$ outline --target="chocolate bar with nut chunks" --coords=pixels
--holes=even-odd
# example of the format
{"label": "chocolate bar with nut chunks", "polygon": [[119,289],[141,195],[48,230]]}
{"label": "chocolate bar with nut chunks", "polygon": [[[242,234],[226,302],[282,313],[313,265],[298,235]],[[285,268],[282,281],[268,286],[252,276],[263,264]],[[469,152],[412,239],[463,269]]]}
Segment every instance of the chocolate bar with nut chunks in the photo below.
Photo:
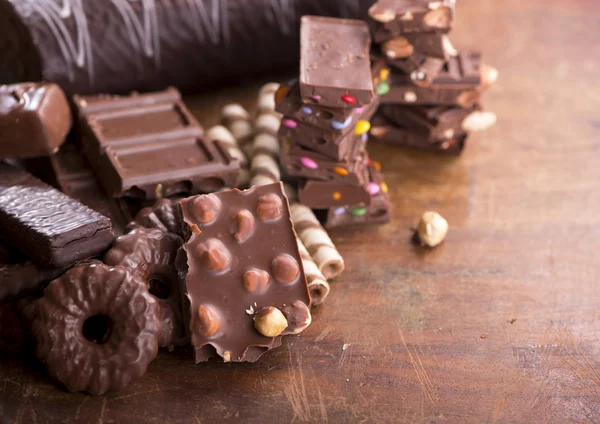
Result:
{"label": "chocolate bar with nut chunks", "polygon": [[5,163],[0,163],[0,233],[6,242],[38,263],[52,267],[63,267],[94,256],[104,251],[114,240],[110,219],[106,217],[42,182],[25,171]]}
{"label": "chocolate bar with nut chunks", "polygon": [[374,95],[371,78],[369,50],[371,41],[367,25],[363,21],[310,16],[303,16],[301,21],[300,86],[303,103],[328,107],[343,108],[351,108],[365,106],[372,102]]}
{"label": "chocolate bar with nut chunks", "polygon": [[177,265],[182,277],[184,291],[190,303],[183,308],[188,320],[197,363],[213,357],[220,357],[227,362],[255,361],[267,351],[281,345],[281,335],[300,333],[310,324],[310,298],[287,202],[281,182],[240,191],[236,189],[212,194],[189,197],[180,201],[184,222],[185,243],[178,256]]}
{"label": "chocolate bar with nut chunks", "polygon": [[71,129],[72,121],[69,105],[64,93],[58,85],[47,83],[22,83],[10,85],[0,85],[0,158],[28,158],[49,155],[57,151]]}
{"label": "chocolate bar with nut chunks", "polygon": [[196,121],[182,101],[179,92],[171,88],[161,92],[142,94],[133,93],[129,96],[93,96],[87,97],[75,96],[75,102],[79,110],[82,139],[86,154],[108,194],[114,197],[131,197],[151,199],[175,195],[215,191],[233,185],[239,170],[239,161],[231,157],[226,148],[218,142],[210,142],[203,139],[203,129]]}
{"label": "chocolate bar with nut chunks", "polygon": [[446,33],[452,28],[455,12],[455,0],[443,0],[439,1],[425,0],[379,0],[369,9],[370,25],[374,41],[380,43],[395,37],[409,33],[437,32]]}

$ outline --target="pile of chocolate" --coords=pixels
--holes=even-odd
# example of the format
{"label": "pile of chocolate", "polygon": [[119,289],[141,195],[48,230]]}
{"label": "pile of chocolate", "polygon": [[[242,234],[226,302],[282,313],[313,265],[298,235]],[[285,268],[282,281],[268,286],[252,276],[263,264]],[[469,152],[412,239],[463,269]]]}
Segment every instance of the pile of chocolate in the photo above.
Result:
{"label": "pile of chocolate", "polygon": [[399,146],[410,147],[428,151],[458,154],[463,150],[469,131],[484,131],[496,122],[496,116],[490,112],[483,112],[480,103],[481,94],[497,79],[498,73],[496,69],[482,63],[480,52],[457,52],[447,36],[453,25],[455,14],[455,0],[379,0],[369,10],[371,32],[375,44],[372,52],[376,91],[380,96],[381,105],[377,118],[373,121],[370,133],[373,139]]}
{"label": "pile of chocolate", "polygon": [[283,150],[282,166],[288,177],[297,178],[299,201],[313,209],[324,218],[326,227],[330,228],[359,223],[389,222],[391,205],[379,163],[371,161],[366,150],[371,119],[380,103],[374,92],[371,70],[369,27],[362,21],[303,16],[301,26],[300,79],[281,87],[276,94],[276,110],[284,115],[279,132]]}

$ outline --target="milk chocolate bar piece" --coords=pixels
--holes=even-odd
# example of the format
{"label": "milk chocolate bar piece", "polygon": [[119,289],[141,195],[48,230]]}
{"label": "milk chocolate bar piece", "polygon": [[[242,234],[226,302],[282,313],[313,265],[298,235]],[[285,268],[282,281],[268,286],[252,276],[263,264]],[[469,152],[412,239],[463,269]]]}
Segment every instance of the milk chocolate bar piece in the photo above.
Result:
{"label": "milk chocolate bar piece", "polygon": [[370,104],[374,97],[371,75],[369,51],[371,42],[368,27],[364,21],[308,16],[303,16],[301,21],[300,88],[303,102],[309,104],[317,104],[321,106],[343,108],[361,107]]}
{"label": "milk chocolate bar piece", "polygon": [[370,133],[370,137],[374,140],[397,146],[412,148],[425,151],[455,155],[459,155],[464,148],[468,135],[467,133],[459,133],[448,139],[430,140],[425,133],[410,129],[393,125],[381,117],[377,117],[373,121]]}
{"label": "milk chocolate bar piece", "polygon": [[87,160],[74,143],[68,142],[62,146],[58,152],[48,158],[53,185],[57,187],[64,193],[73,198],[78,200],[85,205],[111,219],[113,230],[116,238],[124,233],[126,226],[133,218],[141,205],[132,199],[116,199],[108,196],[101,185]]}
{"label": "milk chocolate bar piece", "polygon": [[0,303],[22,297],[29,294],[38,292],[43,288],[51,281],[57,278],[65,272],[68,268],[57,268],[38,265],[25,256],[19,253],[13,248],[6,246],[0,242]]}
{"label": "milk chocolate bar piece", "polygon": [[107,193],[115,198],[125,196],[151,199],[181,194],[215,191],[234,184],[240,165],[219,142],[209,142],[202,139],[203,130],[183,103],[177,90],[171,88],[166,91],[141,95],[135,94],[123,97],[116,96],[74,97],[81,119],[80,125],[86,153]]}
{"label": "milk chocolate bar piece", "polygon": [[298,198],[301,203],[313,209],[324,209],[334,207],[360,204],[360,202],[369,206],[372,194],[368,179],[368,172],[365,168],[364,174],[360,179],[364,183],[360,185],[348,184],[333,180],[323,181],[310,179],[302,181],[298,188]]}
{"label": "milk chocolate bar piece", "polygon": [[389,92],[381,96],[381,103],[419,104],[456,105],[463,107],[472,107],[479,99],[482,91],[486,88],[482,80],[480,65],[480,54],[476,52],[462,53],[450,59],[443,70],[433,80],[429,86],[419,86],[408,76],[397,73],[391,73],[389,82],[390,86]]}
{"label": "milk chocolate bar piece", "polygon": [[300,87],[297,81],[287,84],[282,84],[276,94],[276,111],[290,119],[326,130],[331,130],[342,125],[350,118],[354,115],[361,113],[361,108],[332,108],[321,106],[316,106],[303,103],[300,94]]}
{"label": "milk chocolate bar piece", "polygon": [[47,185],[23,170],[14,167],[6,163],[0,163],[0,233],[5,241],[40,264],[56,267],[61,267],[99,254],[113,242],[113,235],[110,219],[91,209],[61,192]]}
{"label": "milk chocolate bar piece", "polygon": [[283,141],[283,149],[282,164],[286,171],[288,176],[295,177],[301,177],[320,180],[331,180],[347,184],[360,185],[365,183],[362,179],[369,159],[365,147],[364,137],[361,135],[353,135],[352,148],[348,150],[348,154],[340,161],[334,160],[325,155],[306,148],[287,139]]}
{"label": "milk chocolate bar piece", "polygon": [[281,182],[269,185],[257,186],[245,191],[234,190],[186,198],[180,202],[184,223],[185,243],[178,257],[178,266],[184,279],[183,288],[190,303],[184,309],[189,319],[192,341],[196,354],[196,362],[206,361],[211,357],[222,357],[226,362],[255,361],[265,352],[281,344],[281,335],[299,333],[310,324],[310,298],[287,202]]}
{"label": "milk chocolate bar piece", "polygon": [[325,221],[325,227],[329,229],[334,228],[359,224],[376,224],[386,223],[391,220],[391,214],[392,206],[388,192],[388,188],[383,179],[383,175],[372,166],[369,167],[370,179],[372,186],[372,190],[377,192],[372,196],[370,205],[365,205],[361,204],[352,206],[342,206],[328,209]]}
{"label": "milk chocolate bar piece", "polygon": [[299,144],[336,160],[342,160],[348,153],[352,146],[355,136],[362,136],[365,143],[367,139],[367,133],[370,125],[369,121],[374,114],[379,104],[377,99],[368,105],[359,109],[360,114],[354,114],[350,116],[346,122],[342,124],[343,128],[336,130],[325,130],[284,117],[281,124],[278,135],[280,139],[284,140],[289,138],[293,142]]}
{"label": "milk chocolate bar piece", "polygon": [[465,108],[442,106],[416,106],[385,104],[380,108],[379,113],[386,118],[389,122],[402,127],[413,128],[417,131],[422,131],[428,139],[434,142],[444,139],[451,139],[455,134],[459,134],[464,132],[462,125],[464,119],[472,113],[481,109],[479,105],[475,105],[469,108]]}
{"label": "milk chocolate bar piece", "polygon": [[409,33],[437,32],[446,33],[452,28],[455,12],[455,0],[379,0],[369,9],[370,25],[374,41],[380,43],[395,37]]}
{"label": "milk chocolate bar piece", "polygon": [[27,158],[50,155],[58,150],[72,126],[71,112],[66,98],[62,90],[56,84],[42,83],[21,83],[12,85],[0,85],[0,159],[7,158]]}

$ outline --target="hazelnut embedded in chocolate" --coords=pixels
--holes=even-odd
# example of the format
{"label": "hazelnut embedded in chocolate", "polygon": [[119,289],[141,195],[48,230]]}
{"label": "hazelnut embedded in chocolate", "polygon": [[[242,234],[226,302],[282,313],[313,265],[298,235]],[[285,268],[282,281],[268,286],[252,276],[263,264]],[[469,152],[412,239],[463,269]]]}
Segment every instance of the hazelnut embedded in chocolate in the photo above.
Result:
{"label": "hazelnut embedded in chocolate", "polygon": [[374,20],[381,23],[388,23],[396,19],[396,14],[393,10],[381,7],[376,4],[370,8],[368,12],[370,17]]}
{"label": "hazelnut embedded in chocolate", "polygon": [[274,337],[278,336],[288,327],[288,323],[283,313],[275,307],[271,306],[267,306],[259,310],[254,317],[254,326],[259,333],[267,337]]}
{"label": "hazelnut embedded in chocolate", "polygon": [[280,217],[282,212],[282,201],[280,197],[272,193],[264,195],[259,198],[256,212],[259,218],[263,221],[268,221],[276,219]]}
{"label": "hazelnut embedded in chocolate", "polygon": [[198,309],[198,315],[197,326],[196,330],[201,334],[206,337],[211,337],[215,335],[219,330],[221,326],[220,320],[217,314],[213,311],[211,307],[207,305],[200,305]]}
{"label": "hazelnut embedded in chocolate", "polygon": [[253,234],[256,226],[254,217],[250,211],[246,210],[241,210],[235,215],[236,225],[237,227],[234,233],[234,237],[237,242],[243,243],[250,238]]}
{"label": "hazelnut embedded in chocolate", "polygon": [[428,12],[423,18],[423,23],[428,27],[434,29],[448,29],[451,24],[451,12],[449,8],[444,6],[445,7],[439,7]]}
{"label": "hazelnut embedded in chocolate", "polygon": [[194,201],[191,206],[191,211],[198,222],[202,224],[207,224],[213,221],[218,213],[221,205],[219,200],[215,195],[207,194],[209,195],[198,196]]}
{"label": "hazelnut embedded in chocolate", "polygon": [[252,293],[259,293],[263,291],[268,286],[270,279],[269,273],[263,270],[257,269],[250,269],[244,273],[243,279],[246,290]]}
{"label": "hazelnut embedded in chocolate", "polygon": [[298,277],[300,270],[298,262],[288,254],[282,254],[273,259],[272,264],[272,273],[275,279],[280,282],[285,283],[289,283],[294,281]]}
{"label": "hazelnut embedded in chocolate", "polygon": [[231,261],[231,254],[223,243],[219,240],[215,238],[212,238],[198,245],[195,252],[205,268],[214,271],[224,271],[229,268]]}
{"label": "hazelnut embedded in chocolate", "polygon": [[382,46],[382,48],[387,57],[391,59],[395,59],[408,57],[414,53],[414,46],[404,37],[397,37],[386,42]]}

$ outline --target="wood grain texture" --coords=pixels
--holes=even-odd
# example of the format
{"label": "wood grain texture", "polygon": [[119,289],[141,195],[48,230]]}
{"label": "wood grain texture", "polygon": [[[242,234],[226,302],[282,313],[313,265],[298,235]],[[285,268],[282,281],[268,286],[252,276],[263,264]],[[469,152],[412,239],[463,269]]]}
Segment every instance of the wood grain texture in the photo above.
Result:
{"label": "wood grain texture", "polygon": [[[382,162],[395,208],[393,222],[384,226],[336,230],[332,234],[349,267],[332,285],[332,292],[325,305],[315,310],[312,326],[299,336],[286,337],[282,346],[253,364],[193,364],[192,348],[158,355],[145,376],[121,393],[98,397],[66,393],[46,378],[41,370],[8,359],[0,362],[0,421],[8,423],[85,423],[328,422],[465,423],[500,422],[600,422],[600,228],[597,217],[600,206],[600,170],[597,159],[600,149],[600,53],[598,49],[600,6],[591,0],[550,1],[542,0],[461,0],[458,5],[458,24],[451,37],[458,48],[482,48],[485,60],[500,68],[500,79],[485,97],[485,106],[498,114],[498,124],[486,133],[473,136],[463,156],[457,160],[371,144],[371,155]],[[411,228],[425,209],[435,209],[448,219],[451,230],[445,243],[431,252],[410,244]],[[212,125],[219,107],[232,99],[251,107],[261,81],[189,100],[201,123]]]}

